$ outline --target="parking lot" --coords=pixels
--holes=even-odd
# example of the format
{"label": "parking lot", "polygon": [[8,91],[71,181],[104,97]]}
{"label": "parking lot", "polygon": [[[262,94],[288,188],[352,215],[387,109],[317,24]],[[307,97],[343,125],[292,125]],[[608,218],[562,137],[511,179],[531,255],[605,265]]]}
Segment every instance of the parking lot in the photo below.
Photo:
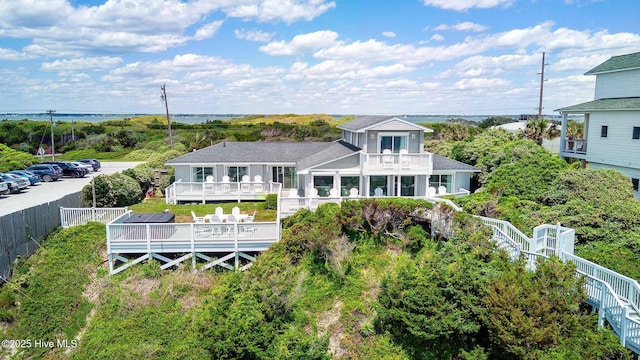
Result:
{"label": "parking lot", "polygon": [[102,162],[102,166],[99,171],[90,173],[82,178],[74,178],[66,177],[54,182],[41,182],[28,187],[23,193],[0,196],[0,216],[44,203],[62,198],[66,195],[80,191],[85,185],[89,184],[93,177],[105,174],[111,174],[137,166],[141,162]]}

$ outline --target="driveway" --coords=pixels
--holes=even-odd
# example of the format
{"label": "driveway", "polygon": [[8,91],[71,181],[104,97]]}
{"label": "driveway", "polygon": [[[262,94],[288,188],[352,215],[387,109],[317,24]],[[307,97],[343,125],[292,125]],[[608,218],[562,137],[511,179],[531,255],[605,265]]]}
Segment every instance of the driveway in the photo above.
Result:
{"label": "driveway", "polygon": [[24,209],[59,199],[69,194],[81,191],[84,186],[90,183],[92,177],[104,174],[112,174],[129,168],[133,168],[142,162],[102,162],[102,168],[97,172],[93,172],[82,178],[64,178],[58,181],[46,183],[41,182],[34,186],[30,186],[26,190],[19,194],[0,196],[0,216],[8,214]]}

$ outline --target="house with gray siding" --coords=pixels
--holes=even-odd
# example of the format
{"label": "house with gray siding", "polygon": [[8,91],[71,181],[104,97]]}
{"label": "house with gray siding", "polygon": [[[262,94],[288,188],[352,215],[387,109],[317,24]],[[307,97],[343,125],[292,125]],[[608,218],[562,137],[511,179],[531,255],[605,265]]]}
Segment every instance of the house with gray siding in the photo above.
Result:
{"label": "house with gray siding", "polygon": [[[588,168],[597,169],[604,168],[617,170],[627,175],[632,183],[636,198],[640,200],[639,184],[640,178],[640,52],[613,57],[585,73],[585,75],[595,75],[596,79],[594,100],[588,102],[557,109],[563,116],[561,132],[561,140],[560,153],[561,158],[574,158],[582,160]],[[584,137],[580,139],[568,139],[565,134],[569,115],[584,115]]]}
{"label": "house with gray siding", "polygon": [[396,117],[382,116],[357,116],[353,120],[338,126],[342,133],[341,139],[334,142],[224,142],[198,150],[170,160],[166,164],[174,167],[176,182],[167,189],[167,201],[171,203],[196,201],[235,200],[250,200],[263,199],[266,193],[280,191],[292,197],[312,197],[325,198],[391,196],[398,197],[425,197],[449,194],[469,194],[471,174],[480,170],[466,164],[424,151],[424,134],[433,130]]}

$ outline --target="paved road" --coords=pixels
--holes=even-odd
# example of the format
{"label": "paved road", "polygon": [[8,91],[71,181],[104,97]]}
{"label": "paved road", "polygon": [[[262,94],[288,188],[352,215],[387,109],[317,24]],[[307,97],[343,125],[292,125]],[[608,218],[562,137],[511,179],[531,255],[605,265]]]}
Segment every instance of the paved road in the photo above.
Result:
{"label": "paved road", "polygon": [[137,166],[141,162],[102,162],[102,167],[100,171],[88,174],[83,178],[70,178],[66,177],[55,182],[46,183],[42,182],[28,188],[20,194],[13,194],[0,197],[0,216],[44,203],[62,198],[66,195],[80,191],[84,186],[90,182],[93,177],[103,174],[111,174]]}

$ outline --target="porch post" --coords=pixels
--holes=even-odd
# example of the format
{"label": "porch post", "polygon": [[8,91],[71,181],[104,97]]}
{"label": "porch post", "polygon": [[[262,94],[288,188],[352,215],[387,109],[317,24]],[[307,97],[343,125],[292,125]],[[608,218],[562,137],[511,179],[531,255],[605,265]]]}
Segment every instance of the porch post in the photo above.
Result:
{"label": "porch post", "polygon": [[561,129],[560,142],[559,157],[564,160],[564,156],[563,153],[565,149],[566,133],[567,124],[568,120],[568,116],[566,113],[562,113]]}

